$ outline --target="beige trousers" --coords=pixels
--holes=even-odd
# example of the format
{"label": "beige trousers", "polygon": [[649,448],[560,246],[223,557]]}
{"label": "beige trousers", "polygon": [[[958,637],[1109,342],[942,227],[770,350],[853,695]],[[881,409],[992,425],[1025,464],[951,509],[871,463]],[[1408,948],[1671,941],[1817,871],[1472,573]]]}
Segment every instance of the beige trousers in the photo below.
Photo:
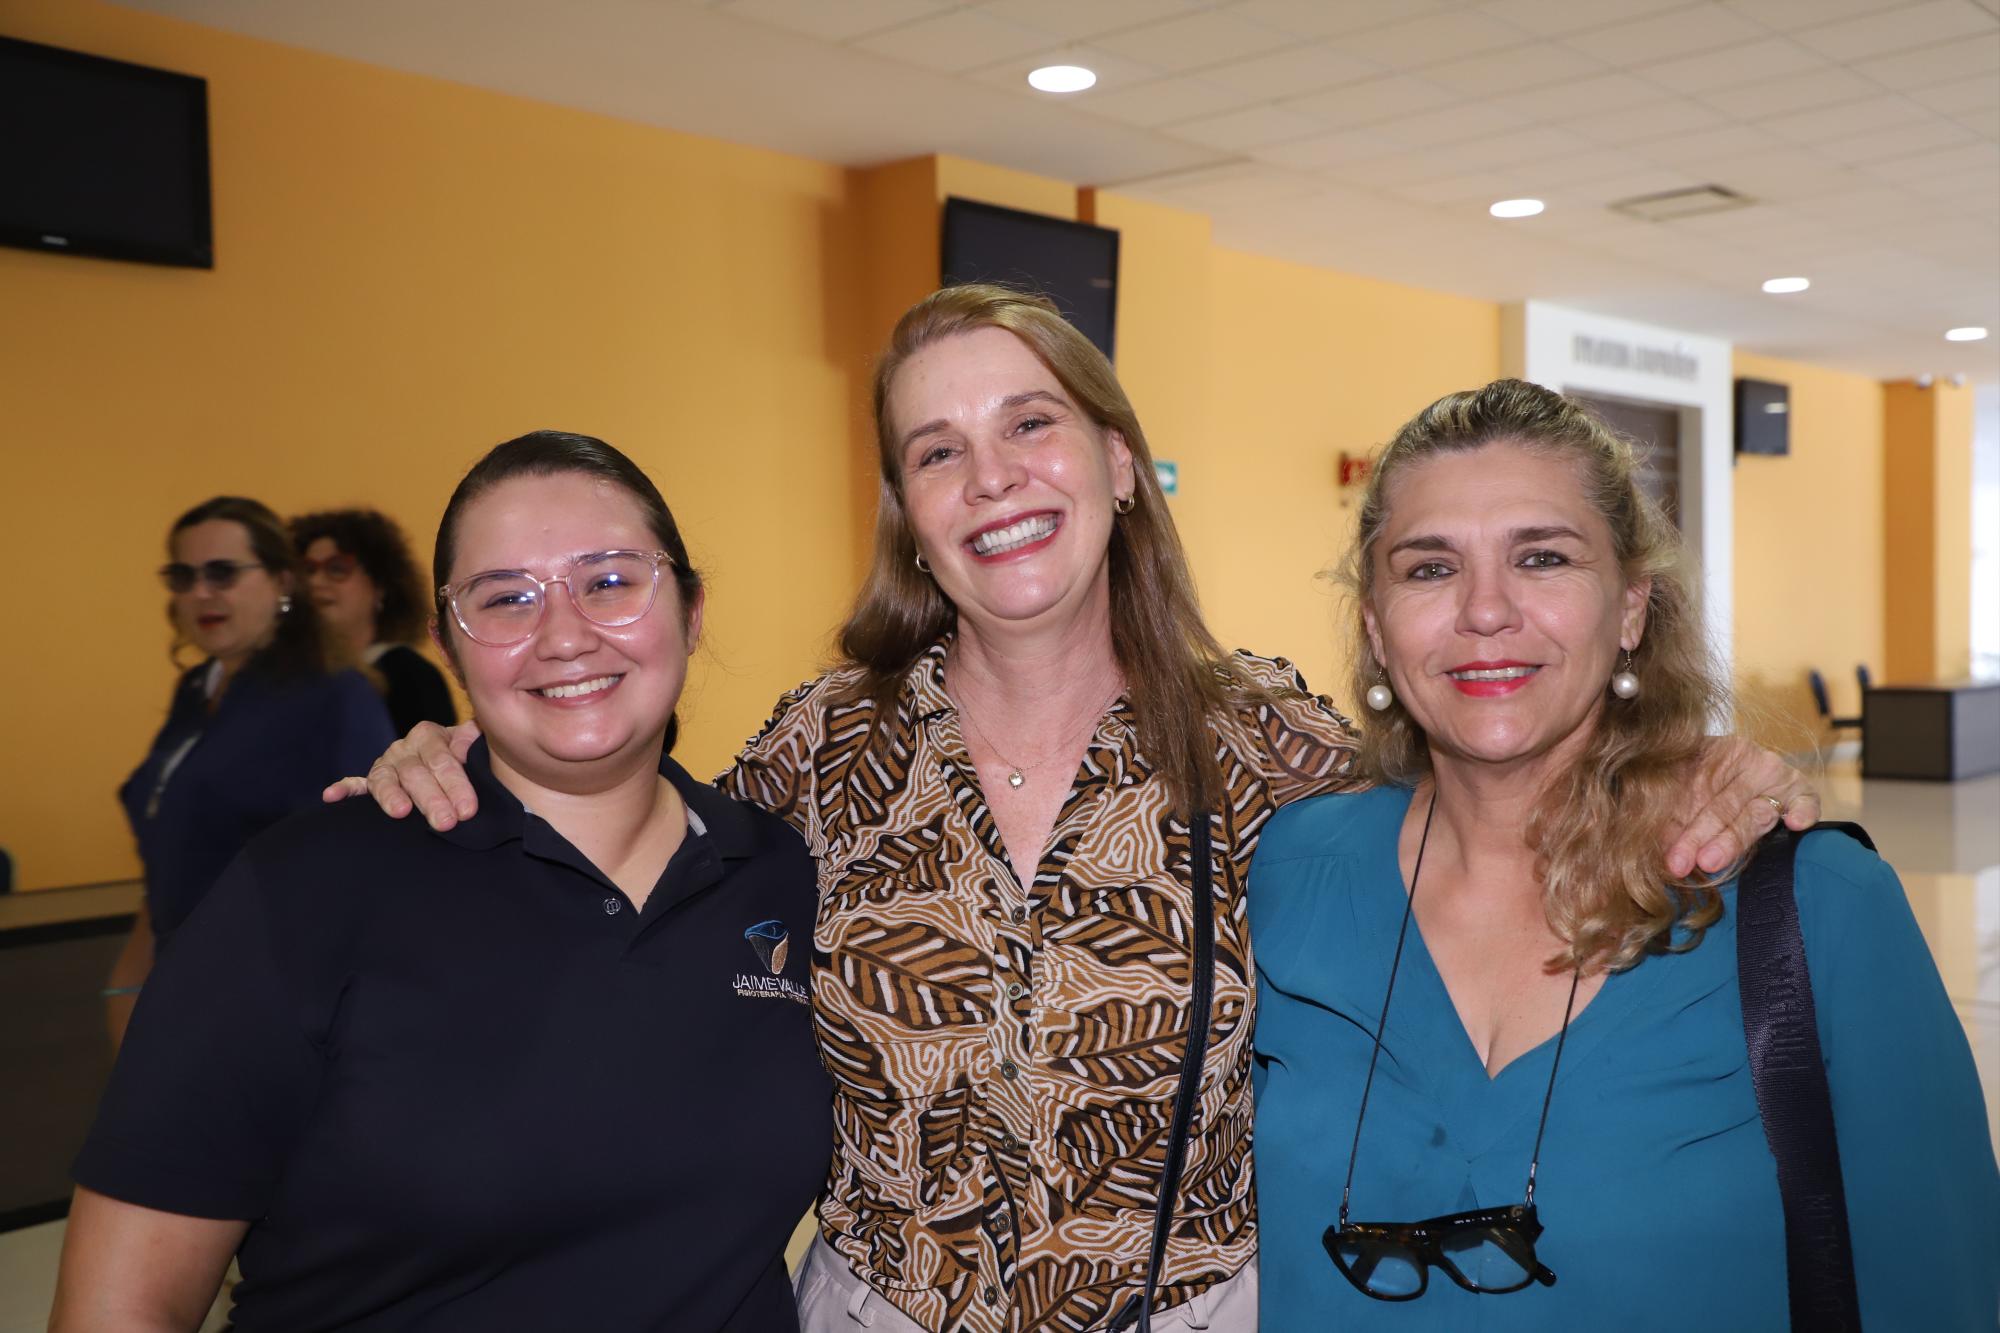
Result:
{"label": "beige trousers", "polygon": [[[852,1271],[846,1261],[817,1235],[794,1279],[802,1333],[852,1333],[859,1328],[869,1328],[881,1333],[930,1333],[893,1306]],[[1241,1272],[1180,1306],[1155,1312],[1151,1321],[1155,1333],[1257,1333],[1258,1280],[1255,1260]]]}

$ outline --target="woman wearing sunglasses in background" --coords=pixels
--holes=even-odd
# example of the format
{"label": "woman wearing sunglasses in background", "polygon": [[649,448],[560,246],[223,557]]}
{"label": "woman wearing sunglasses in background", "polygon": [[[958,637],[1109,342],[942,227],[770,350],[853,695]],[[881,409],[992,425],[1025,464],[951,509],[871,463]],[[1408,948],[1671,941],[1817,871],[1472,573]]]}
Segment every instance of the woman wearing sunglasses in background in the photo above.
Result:
{"label": "woman wearing sunglasses in background", "polygon": [[[1677,534],[1633,483],[1631,450],[1562,396],[1515,380],[1441,399],[1403,428],[1374,468],[1347,573],[1361,612],[1357,685],[1372,709],[1356,767],[1384,786],[1290,805],[1269,824],[1251,874],[1259,982],[1257,1141],[1264,1321],[1267,1328],[1774,1330],[1788,1327],[1786,1217],[1750,1071],[1737,975],[1737,881],[1696,875],[1663,883],[1658,861],[1686,766],[1728,704],[1722,671],[1705,644]],[[1821,831],[1797,844],[1796,899],[1838,1139],[1863,1323],[1871,1329],[1991,1330],[2000,1293],[2000,1191],[1979,1085],[1964,1035],[1894,872],[1857,840]]]}
{"label": "woman wearing sunglasses in background", "polygon": [[421,575],[400,529],[389,517],[369,508],[316,512],[291,520],[291,531],[305,574],[306,592],[339,659],[366,666],[374,676],[399,735],[425,720],[449,727],[457,721],[455,707],[442,673],[414,646],[424,636],[430,601]]}
{"label": "woman wearing sunglasses in background", "polygon": [[171,936],[249,838],[293,812],[313,807],[325,781],[372,757],[392,734],[389,716],[369,684],[352,671],[329,671],[319,621],[304,603],[291,540],[278,516],[255,500],[220,496],[184,513],[169,530],[169,563],[161,569],[176,637],[174,652],[191,645],[204,659],[181,675],[170,699],[169,714],[144,760],[119,791],[144,867],[145,895],[134,931],[115,963],[105,992],[113,1044],[121,1040],[135,995]]}
{"label": "woman wearing sunglasses in background", "polygon": [[814,1055],[808,996],[815,872],[802,840],[782,822],[693,779],[671,759],[675,710],[701,626],[704,591],[661,493],[627,457],[591,437],[541,431],[495,447],[458,485],[436,537],[437,637],[485,729],[465,765],[481,810],[443,834],[360,803],[291,820],[252,843],[222,877],[150,984],[80,1160],[52,1326],[58,1333],[194,1328],[240,1249],[232,1327],[245,1333],[369,1330],[783,1333],[797,1324],[782,1251],[827,1170],[830,1086]]}

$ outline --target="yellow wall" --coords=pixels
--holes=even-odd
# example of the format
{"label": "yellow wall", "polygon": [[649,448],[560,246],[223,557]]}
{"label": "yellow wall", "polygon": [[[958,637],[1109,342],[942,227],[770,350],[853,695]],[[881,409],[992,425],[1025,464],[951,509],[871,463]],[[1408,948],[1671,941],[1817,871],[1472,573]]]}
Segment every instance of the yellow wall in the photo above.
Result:
{"label": "yellow wall", "polygon": [[1880,475],[1885,519],[1886,658],[1888,678],[1897,681],[1956,680],[1970,671],[1972,432],[1972,390],[1962,387],[1898,382],[1885,386],[1885,445]]}
{"label": "yellow wall", "polygon": [[1853,667],[1864,663],[1879,679],[1883,670],[1884,509],[1881,496],[1884,408],[1883,385],[1869,378],[1739,351],[1734,358],[1735,375],[1784,383],[1790,388],[1790,453],[1780,457],[1739,456],[1735,467],[1735,642],[1737,683],[1753,728],[1766,743],[1791,753],[1835,739],[1818,719],[1805,674],[1816,667],[1826,677],[1834,711],[1839,716],[1858,716],[1861,702]]}
{"label": "yellow wall", "polygon": [[840,169],[354,64],[84,0],[50,4],[0,0],[0,32],[204,75],[209,79],[218,267],[207,273],[0,249],[0,395],[8,420],[0,557],[20,597],[0,692],[0,843],[14,850],[25,887],[108,880],[137,870],[112,793],[160,722],[172,678],[155,569],[166,525],[184,507],[222,489],[254,495],[282,510],[373,503],[400,519],[429,558],[429,537],[452,483],[487,445],[530,428],[558,427],[600,434],[634,454],[661,483],[712,583],[708,646],[689,693],[682,756],[699,772],[719,767],[782,690],[809,673],[847,597],[860,533],[852,493],[855,388],[876,334],[857,315],[850,177]]}

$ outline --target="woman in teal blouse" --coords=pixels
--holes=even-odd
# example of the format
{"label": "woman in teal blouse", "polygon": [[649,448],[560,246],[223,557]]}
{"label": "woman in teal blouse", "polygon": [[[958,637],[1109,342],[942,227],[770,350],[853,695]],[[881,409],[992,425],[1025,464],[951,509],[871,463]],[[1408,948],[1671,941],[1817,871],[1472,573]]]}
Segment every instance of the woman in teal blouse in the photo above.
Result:
{"label": "woman in teal blouse", "polygon": [[[1558,394],[1509,380],[1439,401],[1404,428],[1376,465],[1351,570],[1367,638],[1359,673],[1379,714],[1363,756],[1384,787],[1288,806],[1266,829],[1250,881],[1260,1000],[1255,1041],[1263,1326],[1268,1329],[1780,1330],[1789,1326],[1783,1211],[1749,1073],[1736,975],[1734,881],[1660,884],[1652,869],[1675,761],[1722,697],[1669,526],[1632,487],[1630,450]],[[1838,833],[1806,837],[1797,856],[1796,893],[1841,1152],[1862,1315],[1869,1329],[1993,1329],[2000,1304],[2000,1184],[1971,1055],[1895,874],[1872,853]],[[1524,1203],[1536,1208],[1508,1234],[1460,1232],[1442,1252],[1481,1293],[1374,1241],[1359,1223],[1410,1222]]]}

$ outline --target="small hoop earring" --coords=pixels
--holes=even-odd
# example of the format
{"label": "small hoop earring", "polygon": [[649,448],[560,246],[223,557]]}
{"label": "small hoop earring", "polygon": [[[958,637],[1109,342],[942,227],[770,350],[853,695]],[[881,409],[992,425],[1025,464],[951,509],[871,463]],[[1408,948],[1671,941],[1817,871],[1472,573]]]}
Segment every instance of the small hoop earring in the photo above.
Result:
{"label": "small hoop earring", "polygon": [[1613,693],[1620,699],[1629,700],[1637,697],[1641,689],[1639,678],[1630,669],[1632,655],[1630,650],[1624,650],[1620,670],[1611,677],[1610,686]]}
{"label": "small hoop earring", "polygon": [[1115,512],[1120,515],[1130,514],[1136,507],[1136,495],[1128,495],[1115,499],[1114,504]]}
{"label": "small hoop earring", "polygon": [[916,554],[914,562],[916,567],[919,571],[928,575],[932,572],[931,568],[920,552]]}
{"label": "small hoop earring", "polygon": [[292,600],[288,594],[280,596],[278,607],[280,615],[289,614],[292,608]]}
{"label": "small hoop earring", "polygon": [[1386,672],[1378,669],[1377,683],[1369,687],[1365,695],[1365,701],[1370,708],[1379,713],[1387,710],[1394,702],[1393,692],[1386,683]]}

